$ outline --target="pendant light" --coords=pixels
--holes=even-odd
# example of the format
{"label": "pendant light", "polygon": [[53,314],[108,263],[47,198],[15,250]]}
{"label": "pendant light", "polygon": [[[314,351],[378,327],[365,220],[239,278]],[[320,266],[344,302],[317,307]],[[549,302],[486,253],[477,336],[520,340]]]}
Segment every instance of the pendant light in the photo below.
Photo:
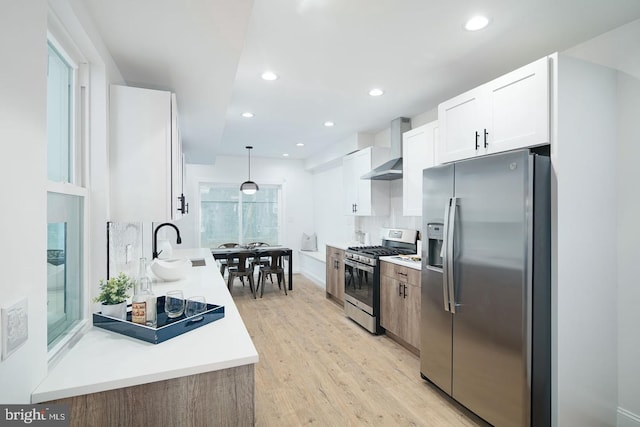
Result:
{"label": "pendant light", "polygon": [[258,185],[250,179],[250,150],[254,148],[251,146],[247,146],[245,147],[248,151],[248,173],[249,179],[241,184],[240,191],[241,191],[245,194],[250,195],[255,194],[259,189]]}

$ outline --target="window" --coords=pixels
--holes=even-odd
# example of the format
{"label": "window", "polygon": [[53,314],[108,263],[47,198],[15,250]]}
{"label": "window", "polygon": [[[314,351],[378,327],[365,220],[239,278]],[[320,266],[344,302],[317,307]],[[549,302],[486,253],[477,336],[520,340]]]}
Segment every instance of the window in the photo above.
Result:
{"label": "window", "polygon": [[51,36],[48,43],[47,89],[47,171],[48,181],[47,204],[47,343],[50,351],[65,339],[74,328],[78,326],[83,317],[83,306],[85,211],[86,188],[81,186],[82,182],[81,134],[78,130],[82,124],[80,119],[87,87],[80,87],[79,69],[55,40]]}
{"label": "window", "polygon": [[280,243],[282,211],[281,206],[281,186],[260,184],[260,190],[253,195],[246,195],[240,192],[237,185],[200,183],[200,238],[201,246],[214,248],[224,243],[234,243],[245,244],[253,242],[264,242],[275,246]]}
{"label": "window", "polygon": [[74,327],[82,317],[81,294],[82,260],[83,198],[59,193],[49,192],[47,197],[48,211],[47,240],[47,295],[48,345],[52,345],[70,329]]}

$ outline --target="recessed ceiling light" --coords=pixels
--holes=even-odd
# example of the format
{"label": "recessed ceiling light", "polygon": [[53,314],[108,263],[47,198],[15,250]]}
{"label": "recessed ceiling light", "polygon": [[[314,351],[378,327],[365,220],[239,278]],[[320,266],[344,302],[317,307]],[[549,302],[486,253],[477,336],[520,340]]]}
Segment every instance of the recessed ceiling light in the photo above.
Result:
{"label": "recessed ceiling light", "polygon": [[288,153],[284,153],[283,156],[283,157],[287,157],[290,155]]}
{"label": "recessed ceiling light", "polygon": [[485,16],[478,15],[473,17],[466,22],[465,28],[469,31],[476,31],[484,28],[488,25],[489,21]]}
{"label": "recessed ceiling light", "polygon": [[274,73],[270,71],[264,71],[261,76],[263,80],[272,81],[278,79],[278,76]]}
{"label": "recessed ceiling light", "polygon": [[324,126],[327,127],[332,127],[334,126],[334,122],[329,121],[325,121],[327,122],[324,122]]}
{"label": "recessed ceiling light", "polygon": [[384,94],[384,91],[378,88],[374,88],[370,90],[369,93],[370,96],[376,97],[380,96]]}
{"label": "recessed ceiling light", "polygon": [[301,147],[305,145],[304,143],[297,143],[296,146]]}
{"label": "recessed ceiling light", "polygon": [[255,117],[254,116],[254,114],[250,112],[244,112],[243,114],[242,112],[242,117],[249,118]]}

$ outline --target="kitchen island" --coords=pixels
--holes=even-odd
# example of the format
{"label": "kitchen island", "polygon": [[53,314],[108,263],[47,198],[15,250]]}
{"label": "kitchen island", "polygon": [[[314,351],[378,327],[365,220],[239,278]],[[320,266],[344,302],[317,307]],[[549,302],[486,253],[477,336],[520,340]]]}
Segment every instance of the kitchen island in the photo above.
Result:
{"label": "kitchen island", "polygon": [[32,403],[62,403],[70,405],[71,425],[245,425],[254,425],[254,366],[258,361],[258,354],[214,261],[209,249],[174,250],[173,258],[205,259],[206,266],[192,267],[186,279],[170,282],[154,282],[154,292],[158,297],[173,289],[182,289],[184,296],[203,295],[209,303],[225,306],[225,317],[159,344],[153,344],[95,327],[90,328],[49,371],[48,375],[32,394]]}

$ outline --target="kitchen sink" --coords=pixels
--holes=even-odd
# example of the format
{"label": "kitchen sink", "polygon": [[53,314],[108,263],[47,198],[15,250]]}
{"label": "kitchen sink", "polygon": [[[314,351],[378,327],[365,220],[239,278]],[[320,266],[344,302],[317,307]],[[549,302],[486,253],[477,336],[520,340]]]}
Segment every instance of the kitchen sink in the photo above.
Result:
{"label": "kitchen sink", "polygon": [[205,259],[201,258],[199,259],[191,259],[191,262],[193,267],[206,266],[206,264]]}

